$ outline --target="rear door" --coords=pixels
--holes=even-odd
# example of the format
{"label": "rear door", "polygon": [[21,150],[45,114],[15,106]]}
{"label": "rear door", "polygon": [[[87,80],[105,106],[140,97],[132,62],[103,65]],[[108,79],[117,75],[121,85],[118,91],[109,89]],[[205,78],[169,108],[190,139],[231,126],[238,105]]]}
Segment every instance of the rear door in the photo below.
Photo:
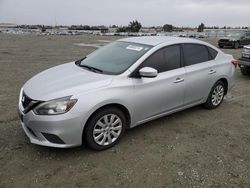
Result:
{"label": "rear door", "polygon": [[198,44],[183,44],[183,51],[184,61],[186,73],[186,83],[187,85],[184,100],[184,105],[188,105],[192,104],[199,103],[206,97],[208,96],[209,92],[215,81],[216,77],[215,63],[212,57],[212,53],[214,53],[213,57],[217,55],[217,51],[211,48],[204,45]]}

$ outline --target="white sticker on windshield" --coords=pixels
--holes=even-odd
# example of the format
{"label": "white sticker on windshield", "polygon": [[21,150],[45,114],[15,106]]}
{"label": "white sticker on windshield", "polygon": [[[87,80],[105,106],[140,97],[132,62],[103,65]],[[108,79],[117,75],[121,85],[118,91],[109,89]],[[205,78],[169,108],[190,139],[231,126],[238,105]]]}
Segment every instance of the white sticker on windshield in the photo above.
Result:
{"label": "white sticker on windshield", "polygon": [[126,47],[126,49],[138,51],[140,51],[144,48],[142,47],[132,45],[130,45]]}

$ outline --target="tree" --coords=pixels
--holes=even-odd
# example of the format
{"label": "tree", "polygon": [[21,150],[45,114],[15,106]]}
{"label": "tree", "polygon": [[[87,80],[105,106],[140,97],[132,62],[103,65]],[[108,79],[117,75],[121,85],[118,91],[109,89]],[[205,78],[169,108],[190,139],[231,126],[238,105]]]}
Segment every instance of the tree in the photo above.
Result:
{"label": "tree", "polygon": [[205,26],[202,22],[198,27],[198,32],[203,32],[205,27]]}
{"label": "tree", "polygon": [[128,26],[129,31],[132,32],[139,32],[139,30],[140,30],[142,26],[141,23],[136,20],[131,22],[130,22]]}
{"label": "tree", "polygon": [[45,32],[46,31],[46,27],[43,25],[41,28],[41,32]]}
{"label": "tree", "polygon": [[118,33],[123,32],[128,32],[128,27],[122,26],[123,27],[118,27],[117,30]]}
{"label": "tree", "polygon": [[163,30],[166,32],[172,32],[174,27],[172,26],[174,25],[166,24],[163,26]]}

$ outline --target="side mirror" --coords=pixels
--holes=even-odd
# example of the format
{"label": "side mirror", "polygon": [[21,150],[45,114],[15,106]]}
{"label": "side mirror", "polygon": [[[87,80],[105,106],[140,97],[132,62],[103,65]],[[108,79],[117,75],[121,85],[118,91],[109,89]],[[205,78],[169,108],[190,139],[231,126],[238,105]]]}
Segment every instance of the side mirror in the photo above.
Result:
{"label": "side mirror", "polygon": [[139,75],[142,77],[153,78],[157,76],[158,75],[158,71],[156,69],[149,67],[144,67],[139,70]]}

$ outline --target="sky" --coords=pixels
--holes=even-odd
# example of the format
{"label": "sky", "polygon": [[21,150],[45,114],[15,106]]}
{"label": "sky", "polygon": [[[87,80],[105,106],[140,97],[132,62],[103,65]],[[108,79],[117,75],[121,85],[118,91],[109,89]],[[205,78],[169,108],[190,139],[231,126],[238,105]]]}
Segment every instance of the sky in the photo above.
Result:
{"label": "sky", "polygon": [[129,22],[133,20],[137,20],[142,23],[143,26],[161,26],[165,24],[171,24],[175,26],[188,26],[193,27],[197,26],[202,22],[207,26],[250,26],[250,0],[0,0],[0,23],[33,24],[56,25],[72,25],[76,24],[89,25],[128,25]]}

